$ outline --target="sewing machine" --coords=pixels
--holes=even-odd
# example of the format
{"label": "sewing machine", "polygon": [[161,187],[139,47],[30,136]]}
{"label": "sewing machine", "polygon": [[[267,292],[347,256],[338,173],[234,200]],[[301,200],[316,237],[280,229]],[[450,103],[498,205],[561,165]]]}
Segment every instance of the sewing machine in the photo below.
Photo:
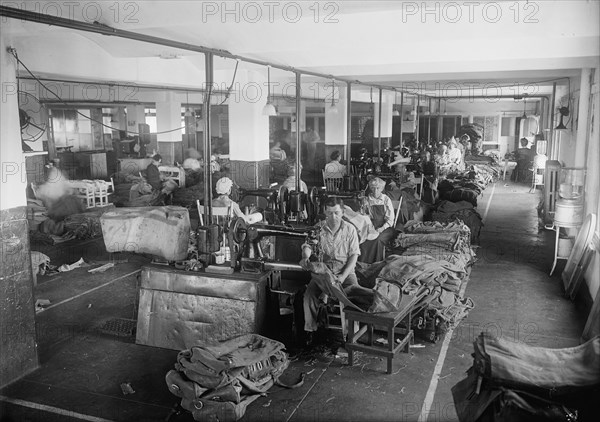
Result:
{"label": "sewing machine", "polygon": [[297,261],[292,263],[286,262],[276,262],[268,258],[263,251],[260,243],[263,238],[268,236],[294,238],[303,240],[318,249],[319,227],[292,228],[283,226],[255,224],[256,225],[247,225],[242,218],[236,218],[231,223],[228,235],[231,252],[231,266],[243,272],[247,272],[256,273],[268,270],[282,270],[303,271],[302,267],[298,263],[301,258],[301,253],[299,249],[298,253],[298,257]]}
{"label": "sewing machine", "polygon": [[286,187],[283,186],[278,188],[265,188],[251,189],[239,188],[237,192],[237,198],[231,198],[240,203],[246,196],[254,196],[264,198],[267,203],[263,217],[265,221],[271,224],[279,224],[285,221],[286,217],[286,203],[288,200],[288,191]]}
{"label": "sewing machine", "polygon": [[[365,191],[354,191],[331,193],[319,188],[314,187],[310,190],[309,197],[309,203],[311,204],[314,217],[318,214],[324,214],[324,205],[328,197],[334,197],[342,199],[345,203],[345,204],[358,211],[365,206]],[[311,220],[313,225],[316,222]]]}
{"label": "sewing machine", "polygon": [[[248,189],[239,188],[237,202],[241,202],[246,196],[256,196],[264,198],[267,204],[264,214],[264,220],[269,224],[305,224],[314,219],[313,209],[308,202],[308,198],[304,193],[295,191],[290,191],[284,186],[276,188],[261,188],[252,190]],[[306,209],[307,213],[302,212]]]}

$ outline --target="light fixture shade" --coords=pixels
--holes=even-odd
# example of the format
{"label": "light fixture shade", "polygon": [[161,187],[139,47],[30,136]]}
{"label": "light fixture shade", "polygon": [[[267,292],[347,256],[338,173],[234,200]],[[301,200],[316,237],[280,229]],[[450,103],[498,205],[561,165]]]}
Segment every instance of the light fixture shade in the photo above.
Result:
{"label": "light fixture shade", "polygon": [[400,112],[396,109],[395,109],[392,114],[394,116],[400,116]]}
{"label": "light fixture shade", "polygon": [[559,123],[555,129],[556,130],[563,130],[567,129],[563,122],[563,117],[562,113],[560,117],[560,121]]}
{"label": "light fixture shade", "polygon": [[276,116],[277,114],[276,108],[275,107],[271,102],[267,102],[264,107],[263,110],[263,115],[270,116]]}
{"label": "light fixture shade", "polygon": [[338,109],[336,104],[333,101],[330,106],[328,108],[328,112],[331,114],[336,114],[338,113]]}

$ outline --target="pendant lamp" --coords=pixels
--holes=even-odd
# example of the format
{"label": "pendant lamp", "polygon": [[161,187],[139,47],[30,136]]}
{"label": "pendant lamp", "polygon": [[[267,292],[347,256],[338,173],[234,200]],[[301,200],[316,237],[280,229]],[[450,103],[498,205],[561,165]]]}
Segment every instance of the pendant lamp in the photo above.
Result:
{"label": "pendant lamp", "polygon": [[274,105],[271,103],[270,92],[270,66],[267,66],[268,72],[268,89],[267,102],[264,107],[263,110],[263,115],[270,116],[276,116],[277,112]]}
{"label": "pendant lamp", "polygon": [[186,109],[184,115],[186,117],[190,117],[193,115],[191,111],[190,112],[189,103],[189,94],[187,90],[186,93]]}
{"label": "pendant lamp", "polygon": [[333,78],[331,82],[332,86],[332,94],[331,103],[329,107],[329,112],[333,114],[337,114],[338,113],[338,109],[335,102],[335,95],[334,97],[335,91],[335,81]]}

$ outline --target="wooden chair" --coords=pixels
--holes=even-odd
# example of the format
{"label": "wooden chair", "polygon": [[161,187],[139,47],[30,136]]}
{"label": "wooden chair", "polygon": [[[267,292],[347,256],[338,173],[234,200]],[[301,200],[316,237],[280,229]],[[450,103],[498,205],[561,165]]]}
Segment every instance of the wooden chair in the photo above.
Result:
{"label": "wooden chair", "polygon": [[401,212],[402,196],[401,196],[399,200],[392,200],[392,203],[394,207],[394,213],[395,211],[394,219],[393,228],[396,228],[398,219]]}
{"label": "wooden chair", "polygon": [[[392,200],[392,203],[394,207],[394,213],[395,211],[394,218],[394,222],[392,228],[396,229],[398,219],[401,212],[402,197],[400,197],[400,200]],[[384,257],[387,257],[389,253],[390,249],[386,244],[384,253]]]}
{"label": "wooden chair", "polygon": [[420,177],[415,177],[414,180],[416,184],[415,189],[415,193],[418,197],[418,199],[421,199],[423,192],[424,176],[422,173]]}
{"label": "wooden chair", "polygon": [[342,189],[343,183],[343,179],[342,177],[338,178],[327,178],[326,179],[324,169],[322,172],[324,184],[324,186],[327,192],[340,192]]}
{"label": "wooden chair", "polygon": [[[327,317],[325,327],[327,329],[341,331],[344,342],[351,341],[348,337],[348,320],[345,312],[345,308],[344,304],[331,297],[329,299],[330,305],[333,309],[333,313],[327,312]],[[365,333],[368,328],[365,326],[361,328],[359,322],[355,320],[352,331],[354,334],[354,341]]]}
{"label": "wooden chair", "polygon": [[185,172],[183,168],[175,166],[166,166],[162,165],[158,167],[159,171],[164,178],[172,180],[176,182],[180,188],[185,187]]}

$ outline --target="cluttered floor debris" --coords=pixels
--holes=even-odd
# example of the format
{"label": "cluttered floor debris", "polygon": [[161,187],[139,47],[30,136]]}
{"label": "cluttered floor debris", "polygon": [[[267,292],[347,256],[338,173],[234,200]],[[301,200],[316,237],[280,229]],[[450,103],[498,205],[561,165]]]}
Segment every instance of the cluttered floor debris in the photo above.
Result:
{"label": "cluttered floor debris", "polygon": [[[438,340],[415,336],[408,353],[400,353],[393,360],[392,372],[386,375],[386,358],[355,352],[354,365],[348,366],[348,353],[334,336],[324,337],[310,350],[290,350],[290,365],[282,378],[292,380],[304,374],[304,385],[293,390],[274,387],[247,408],[243,421],[445,421],[458,420],[450,388],[463,378],[472,361],[473,344],[480,332],[484,331],[533,346],[566,347],[578,345],[586,317],[561,293],[560,266],[553,276],[547,276],[553,259],[554,233],[539,227],[536,209],[541,193],[528,193],[529,186],[501,181],[488,187],[479,201],[483,222],[477,252],[477,262],[461,292],[476,304],[458,326],[446,331]],[[83,262],[97,264],[92,266],[75,265],[67,270],[38,275],[35,289],[37,334],[40,368],[0,391],[0,412],[3,421],[63,421],[68,420],[107,421],[192,421],[191,413],[172,413],[177,400],[166,387],[165,374],[172,368],[177,357],[176,351],[135,344],[134,323],[137,317],[140,266],[150,263],[149,257],[124,252],[110,255],[103,251],[101,239],[83,241],[71,240],[63,243],[60,249],[50,246],[35,248],[48,256],[53,266]],[[385,345],[387,338],[376,332],[375,341]],[[92,271],[97,265],[105,266],[102,271]]]}

